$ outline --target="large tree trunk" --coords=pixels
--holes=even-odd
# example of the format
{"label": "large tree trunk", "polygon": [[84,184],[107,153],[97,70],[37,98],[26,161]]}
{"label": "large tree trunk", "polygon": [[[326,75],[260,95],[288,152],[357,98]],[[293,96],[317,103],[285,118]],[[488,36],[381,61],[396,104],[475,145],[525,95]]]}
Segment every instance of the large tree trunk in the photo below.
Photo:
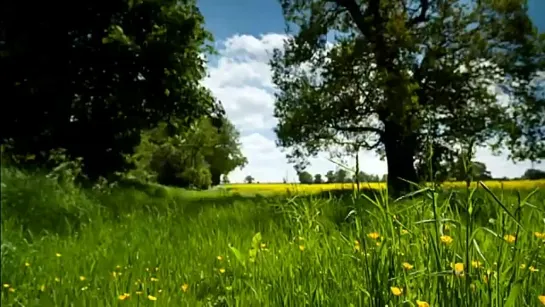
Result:
{"label": "large tree trunk", "polygon": [[399,124],[392,122],[386,122],[383,140],[385,147],[387,161],[388,175],[388,189],[391,195],[397,197],[402,195],[411,191],[412,185],[408,182],[413,182],[417,183],[418,179],[414,164],[414,158],[416,147],[416,138],[414,134],[407,134]]}
{"label": "large tree trunk", "polygon": [[221,172],[217,171],[213,169],[211,169],[211,178],[212,186],[216,186],[220,184],[221,182]]}

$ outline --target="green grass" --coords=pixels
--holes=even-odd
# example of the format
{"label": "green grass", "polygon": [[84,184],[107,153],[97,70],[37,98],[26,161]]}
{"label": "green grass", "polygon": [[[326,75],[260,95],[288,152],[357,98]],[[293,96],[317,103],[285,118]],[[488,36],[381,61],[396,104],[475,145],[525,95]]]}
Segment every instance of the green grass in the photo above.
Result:
{"label": "green grass", "polygon": [[[426,301],[432,306],[539,306],[538,296],[545,294],[545,243],[533,233],[545,231],[545,192],[515,191],[495,191],[498,201],[481,188],[469,195],[464,191],[434,193],[427,191],[412,198],[396,202],[383,200],[380,195],[355,197],[230,195],[220,191],[191,192],[157,186],[124,185],[110,190],[81,190],[69,182],[60,184],[41,175],[28,175],[9,168],[2,171],[2,284],[1,304],[17,306],[379,306],[416,306],[416,300]],[[451,263],[465,263],[464,274],[454,274]],[[440,235],[449,235],[454,241],[448,245],[441,242]],[[508,243],[503,238],[507,234],[516,235],[516,242]],[[402,295],[394,296],[391,287],[403,289]],[[378,240],[367,237],[373,231],[381,235]],[[122,302],[118,297],[128,292],[131,296]],[[403,268],[403,261],[415,266],[409,270]],[[471,261],[479,261],[482,267],[474,268]],[[530,272],[530,265],[540,271]],[[489,274],[488,283],[482,277]],[[155,297],[156,301],[149,300],[148,295]]]}

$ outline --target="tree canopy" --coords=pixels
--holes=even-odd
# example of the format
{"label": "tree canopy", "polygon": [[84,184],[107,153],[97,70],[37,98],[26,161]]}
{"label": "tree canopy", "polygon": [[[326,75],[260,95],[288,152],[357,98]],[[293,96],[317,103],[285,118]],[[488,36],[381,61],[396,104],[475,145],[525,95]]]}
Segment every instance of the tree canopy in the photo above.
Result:
{"label": "tree canopy", "polygon": [[[376,151],[387,159],[389,187],[399,192],[409,189],[409,184],[403,180],[418,181],[417,166],[433,155],[427,148],[435,148],[436,164],[445,159],[455,157],[470,144],[474,146],[492,144],[494,149],[508,148],[513,159],[537,159],[545,157],[545,105],[536,93],[545,65],[545,35],[540,35],[528,17],[526,0],[481,1],[437,0],[280,0],[288,27],[297,29],[286,42],[283,50],[276,50],[272,61],[273,81],[279,90],[276,94],[275,116],[278,120],[276,131],[279,146],[290,148],[289,158],[303,170],[308,157],[356,139],[364,141],[362,148]],[[509,95],[508,101],[497,99],[498,91]]]}
{"label": "tree canopy", "polygon": [[545,171],[531,168],[525,171],[524,175],[522,177],[523,179],[534,180],[545,179]]}
{"label": "tree canopy", "polygon": [[185,187],[190,186],[201,188],[206,188],[211,185],[217,185],[221,183],[221,176],[225,176],[238,167],[243,167],[248,161],[240,152],[239,133],[225,117],[217,118],[203,117],[189,127],[184,127],[179,121],[173,120],[161,124],[157,127],[143,133],[141,145],[139,145],[133,158],[138,168],[132,173],[141,179],[154,180],[161,184]]}
{"label": "tree canopy", "polygon": [[179,119],[182,125],[188,127],[193,121],[213,112],[214,98],[199,82],[205,75],[205,63],[202,55],[213,50],[208,45],[212,38],[204,28],[204,20],[194,1],[158,0],[114,0],[108,1],[38,2],[31,4],[11,0],[2,5],[0,16],[0,41],[1,99],[4,105],[1,117],[1,142],[13,155],[35,155],[34,163],[44,164],[48,159],[48,151],[63,147],[71,158],[82,157],[86,174],[92,178],[125,170],[130,166],[125,159],[139,143],[141,132],[173,118]]}
{"label": "tree canopy", "polygon": [[306,171],[303,171],[298,174],[299,182],[303,184],[311,184],[314,182],[313,177],[310,173]]}

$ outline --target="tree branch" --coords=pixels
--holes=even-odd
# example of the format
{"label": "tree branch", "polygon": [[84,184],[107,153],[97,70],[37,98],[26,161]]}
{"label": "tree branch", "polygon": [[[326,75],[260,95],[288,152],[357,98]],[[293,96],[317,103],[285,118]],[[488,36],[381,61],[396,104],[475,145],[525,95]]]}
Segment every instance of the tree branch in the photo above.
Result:
{"label": "tree branch", "polygon": [[335,139],[334,138],[333,142],[338,145],[345,146],[352,146],[355,148],[364,148],[367,150],[372,150],[378,147],[382,142],[380,139],[376,141],[373,145],[369,145],[369,143],[365,141],[357,142],[348,142],[338,141]]}
{"label": "tree branch", "polygon": [[349,126],[346,126],[332,125],[331,128],[339,131],[346,132],[354,132],[358,133],[365,132],[372,132],[381,135],[385,132],[384,131],[380,129],[372,127]]}
{"label": "tree branch", "polygon": [[355,0],[332,0],[340,6],[346,9],[351,16],[354,22],[360,31],[364,36],[369,38],[373,36],[371,29],[365,20],[367,16],[375,16],[374,22],[380,22],[379,8],[380,4],[380,0],[369,0],[369,4],[367,10],[363,13]]}

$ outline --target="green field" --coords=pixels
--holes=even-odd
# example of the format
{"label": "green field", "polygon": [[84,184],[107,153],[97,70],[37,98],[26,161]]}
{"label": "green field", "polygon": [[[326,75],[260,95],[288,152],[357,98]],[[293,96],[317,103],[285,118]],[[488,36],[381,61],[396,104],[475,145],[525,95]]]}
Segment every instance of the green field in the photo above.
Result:
{"label": "green field", "polygon": [[448,193],[427,191],[410,199],[390,202],[379,194],[320,196],[244,196],[222,192],[190,192],[157,186],[130,186],[85,190],[36,175],[31,176],[5,168],[2,172],[2,305],[24,306],[279,306],[429,306],[501,306],[538,306],[545,292],[545,234],[545,191],[493,191],[497,199],[480,187],[471,194],[464,190]]}

